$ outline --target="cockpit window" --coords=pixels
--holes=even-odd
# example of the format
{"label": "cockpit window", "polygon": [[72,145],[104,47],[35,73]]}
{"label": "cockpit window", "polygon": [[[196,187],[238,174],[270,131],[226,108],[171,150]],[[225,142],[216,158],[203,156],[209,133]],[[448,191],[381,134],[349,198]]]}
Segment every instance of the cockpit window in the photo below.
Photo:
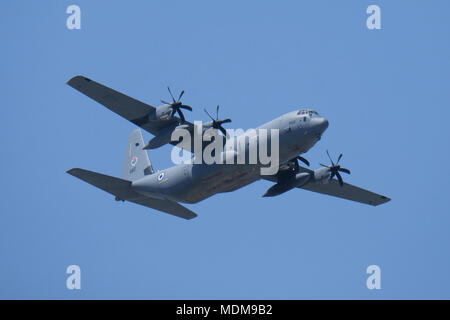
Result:
{"label": "cockpit window", "polygon": [[301,110],[297,112],[297,115],[304,116],[310,115],[308,116],[312,117],[320,117],[320,116],[316,111],[312,110]]}

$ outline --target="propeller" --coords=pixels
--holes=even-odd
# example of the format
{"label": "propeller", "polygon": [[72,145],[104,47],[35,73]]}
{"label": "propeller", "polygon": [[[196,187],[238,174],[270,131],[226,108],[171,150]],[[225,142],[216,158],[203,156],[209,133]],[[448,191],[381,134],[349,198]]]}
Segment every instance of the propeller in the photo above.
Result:
{"label": "propeller", "polygon": [[343,185],[343,180],[339,172],[344,172],[342,173],[350,174],[350,170],[343,168],[340,167],[339,162],[344,154],[340,154],[336,163],[334,163],[330,155],[329,154],[328,150],[326,151],[332,165],[330,166],[325,165],[320,163],[321,166],[328,168],[331,173],[329,180],[331,181],[335,175],[338,179],[339,183],[342,188]]}
{"label": "propeller", "polygon": [[301,156],[297,156],[297,157],[290,160],[290,162],[294,164],[295,171],[296,173],[299,172],[299,160],[306,164],[308,166],[310,166],[310,162],[308,160]]}
{"label": "propeller", "polygon": [[212,122],[212,128],[220,130],[227,138],[229,138],[229,134],[227,132],[223,127],[222,124],[231,122],[231,119],[227,118],[228,119],[220,120],[218,119],[219,105],[217,105],[216,110],[216,119],[213,118],[206,109],[204,109],[205,113],[211,118]]}
{"label": "propeller", "polygon": [[170,89],[170,87],[167,87],[170,95],[173,101],[174,102],[169,102],[162,100],[160,101],[163,103],[168,105],[172,108],[173,112],[177,112],[180,117],[181,121],[181,123],[184,123],[185,122],[185,118],[183,113],[182,113],[181,109],[185,109],[191,111],[192,111],[192,107],[185,105],[180,102],[180,100],[184,93],[184,90],[182,90],[177,100],[176,101]]}
{"label": "propeller", "polygon": [[[295,159],[298,161],[299,160],[306,164],[308,166],[310,166],[310,162],[308,160],[301,156],[299,156]],[[298,162],[297,163],[298,165]]]}

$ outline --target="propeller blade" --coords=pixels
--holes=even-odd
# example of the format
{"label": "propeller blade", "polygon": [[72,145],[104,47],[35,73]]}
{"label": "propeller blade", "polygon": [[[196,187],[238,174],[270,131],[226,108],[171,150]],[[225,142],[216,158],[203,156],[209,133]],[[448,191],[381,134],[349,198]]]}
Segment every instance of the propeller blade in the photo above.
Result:
{"label": "propeller blade", "polygon": [[219,126],[218,128],[228,139],[229,136],[226,130],[221,126]]}
{"label": "propeller blade", "polygon": [[183,96],[184,92],[184,90],[182,90],[179,96],[177,101],[180,101],[182,96]]}
{"label": "propeller blade", "polygon": [[190,111],[192,111],[193,110],[191,106],[187,105],[182,105],[179,107]]}
{"label": "propeller blade", "polygon": [[328,150],[326,150],[327,156],[328,154],[329,159],[332,164],[333,167],[335,165],[332,159],[331,160],[331,156],[329,154]]}
{"label": "propeller blade", "polygon": [[338,179],[339,183],[342,188],[343,185],[343,180],[340,174],[338,173],[340,172],[336,172],[336,175]]}
{"label": "propeller blade", "polygon": [[164,104],[166,104],[170,105],[173,104],[164,100],[159,100]]}
{"label": "propeller blade", "polygon": [[218,119],[219,105],[217,105],[216,110],[216,119],[213,118],[209,112],[205,109],[204,110],[205,112],[212,121],[212,128],[220,130],[227,138],[227,140],[230,136],[227,132],[222,126],[223,123],[227,123],[231,122],[231,119],[227,119],[221,120]]}
{"label": "propeller blade", "polygon": [[349,170],[345,168],[340,168],[337,170],[345,173],[350,174],[350,170]]}
{"label": "propeller blade", "polygon": [[205,113],[211,118],[211,121],[212,119],[214,123],[215,120],[214,119],[209,113],[206,109],[204,109]]}
{"label": "propeller blade", "polygon": [[294,164],[295,172],[299,172],[299,167],[298,158],[295,158],[290,161],[293,161]]}
{"label": "propeller blade", "polygon": [[330,155],[328,149],[326,152],[330,161],[331,161],[332,166],[327,166],[321,163],[320,164],[321,166],[329,168],[330,174],[331,172],[329,180],[330,181],[336,176],[341,187],[342,187],[344,182],[343,181],[342,177],[339,172],[344,172],[342,173],[350,174],[350,170],[349,170],[345,168],[341,168],[339,164],[340,161],[343,156],[342,152],[338,158],[336,163],[334,163]]}
{"label": "propeller blade", "polygon": [[304,163],[308,166],[310,166],[310,162],[308,160],[301,156],[298,156],[297,159],[298,159]]}
{"label": "propeller blade", "polygon": [[334,171],[332,171],[330,176],[329,181],[331,181],[336,174],[336,172]]}
{"label": "propeller blade", "polygon": [[180,117],[182,123],[186,122],[185,121],[185,119],[184,115],[180,109],[179,108],[177,109],[176,110]]}
{"label": "propeller blade", "polygon": [[219,125],[222,125],[223,123],[227,123],[231,122],[231,119],[226,119],[224,120],[218,120],[214,121]]}
{"label": "propeller blade", "polygon": [[171,91],[169,86],[167,87],[169,92],[169,93],[172,98],[174,103],[177,101],[175,100],[173,95]]}

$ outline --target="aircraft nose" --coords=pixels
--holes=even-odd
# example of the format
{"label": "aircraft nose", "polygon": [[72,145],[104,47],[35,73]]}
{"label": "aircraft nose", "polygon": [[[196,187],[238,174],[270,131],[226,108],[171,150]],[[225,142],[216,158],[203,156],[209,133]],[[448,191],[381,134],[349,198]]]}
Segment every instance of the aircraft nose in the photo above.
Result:
{"label": "aircraft nose", "polygon": [[322,134],[327,128],[328,128],[329,124],[328,120],[326,118],[322,118],[319,124],[319,127]]}

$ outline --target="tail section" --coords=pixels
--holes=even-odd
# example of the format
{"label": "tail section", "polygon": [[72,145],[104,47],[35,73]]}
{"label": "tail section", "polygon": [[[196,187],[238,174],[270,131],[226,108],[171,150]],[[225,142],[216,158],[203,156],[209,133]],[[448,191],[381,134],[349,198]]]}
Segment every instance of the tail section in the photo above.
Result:
{"label": "tail section", "polygon": [[116,200],[123,200],[131,198],[136,198],[136,193],[131,190],[131,182],[123,179],[113,177],[95,172],[78,168],[74,168],[66,172],[68,173],[111,194],[116,196]]}
{"label": "tail section", "polygon": [[72,175],[115,196],[116,200],[129,201],[173,215],[185,219],[191,219],[197,216],[194,212],[176,202],[165,199],[161,199],[145,196],[132,189],[132,182],[154,172],[147,153],[143,148],[144,143],[141,131],[138,129],[133,131],[129,139],[123,175],[123,179],[118,178],[87,170],[78,168],[74,168],[66,172]]}
{"label": "tail section", "polygon": [[176,202],[168,200],[159,199],[143,196],[135,192],[131,187],[131,182],[123,179],[117,178],[91,171],[77,168],[74,168],[66,172],[72,175],[111,194],[116,196],[116,200],[126,200],[132,202],[170,214],[185,219],[191,219],[197,217],[195,213]]}
{"label": "tail section", "polygon": [[154,172],[146,150],[143,150],[144,145],[144,141],[140,129],[137,129],[131,133],[128,144],[126,154],[126,158],[123,173],[123,179],[130,181],[134,181]]}

